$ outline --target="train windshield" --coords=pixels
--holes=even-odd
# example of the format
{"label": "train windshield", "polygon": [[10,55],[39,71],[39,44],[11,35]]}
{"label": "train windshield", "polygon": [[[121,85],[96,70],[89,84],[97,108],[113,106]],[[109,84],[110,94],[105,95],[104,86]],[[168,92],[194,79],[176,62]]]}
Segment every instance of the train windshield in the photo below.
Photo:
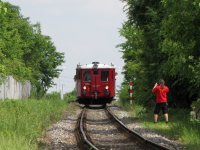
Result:
{"label": "train windshield", "polygon": [[108,71],[102,71],[101,74],[101,81],[105,82],[108,81],[109,73]]}
{"label": "train windshield", "polygon": [[91,82],[91,76],[90,71],[84,71],[83,76],[84,81]]}

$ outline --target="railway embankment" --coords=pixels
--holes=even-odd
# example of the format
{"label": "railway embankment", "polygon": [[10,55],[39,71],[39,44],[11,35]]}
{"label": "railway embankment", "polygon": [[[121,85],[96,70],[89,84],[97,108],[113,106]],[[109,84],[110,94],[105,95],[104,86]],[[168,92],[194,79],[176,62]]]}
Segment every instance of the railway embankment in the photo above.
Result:
{"label": "railway embankment", "polygon": [[75,134],[74,135],[75,131],[76,125],[77,120],[82,108],[76,104],[71,102],[63,114],[62,118],[56,123],[51,125],[49,128],[47,128],[43,136],[39,140],[39,149],[49,149],[54,150],[67,149],[76,150],[78,149]]}
{"label": "railway embankment", "polygon": [[[115,115],[131,130],[135,131],[137,133],[141,136],[148,140],[158,144],[161,145],[162,145],[172,150],[181,150],[186,149],[185,146],[178,141],[174,139],[170,138],[151,129],[144,126],[142,122],[137,118],[132,116],[130,112],[124,110],[119,107],[111,106],[110,108]],[[168,128],[168,124],[165,124],[165,128],[167,129]],[[157,124],[155,124],[155,126],[160,126]]]}
{"label": "railway embankment", "polygon": [[[75,150],[79,149],[77,144],[77,140],[75,134],[77,121],[82,110],[82,107],[78,106],[76,103],[72,103],[65,112],[61,120],[49,127],[46,131],[44,135],[40,140],[40,149],[51,149],[55,150],[60,149],[68,149]],[[92,140],[92,144],[93,143],[102,149],[106,149],[112,147],[112,149],[119,149],[125,146],[130,149],[134,148],[134,144],[130,142],[130,139],[128,139],[124,136],[118,132],[118,129],[116,129],[110,120],[106,116],[105,112],[101,109],[93,109],[89,108],[87,111],[87,115],[86,128],[87,132]],[[131,130],[135,131],[140,135],[148,140],[166,147],[173,150],[181,150],[186,148],[176,140],[171,139],[145,127],[139,120],[133,117],[127,112],[118,107],[110,105],[110,110]]]}
{"label": "railway embankment", "polygon": [[[119,118],[121,118],[123,122],[127,122],[127,126],[130,126],[128,127],[134,129],[139,132],[140,132],[145,136],[150,139],[152,135],[153,134],[146,134],[146,133],[150,132],[156,133],[158,136],[157,140],[160,142],[160,136],[164,138],[164,139],[168,139],[174,143],[174,142],[178,144],[177,147],[179,147],[183,149],[198,150],[200,145],[200,127],[199,120],[198,120],[191,118],[190,110],[188,109],[174,108],[169,108],[169,121],[167,125],[165,122],[164,115],[163,117],[162,112],[159,116],[158,123],[154,123],[153,120],[153,108],[148,108],[148,109],[136,104],[132,105],[128,104],[124,105],[117,103],[115,104],[119,107],[113,108],[118,110],[120,105],[121,110],[126,110],[122,112],[127,112],[128,116],[122,116],[126,114],[121,112],[121,116],[119,112],[120,111],[115,111],[119,113]],[[130,118],[134,120],[135,124],[133,126],[130,122]]]}

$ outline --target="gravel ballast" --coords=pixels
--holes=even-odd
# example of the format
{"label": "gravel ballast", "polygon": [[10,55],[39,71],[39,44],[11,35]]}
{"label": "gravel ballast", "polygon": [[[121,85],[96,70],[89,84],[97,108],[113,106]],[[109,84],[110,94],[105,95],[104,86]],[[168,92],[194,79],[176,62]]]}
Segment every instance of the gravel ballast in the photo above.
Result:
{"label": "gravel ballast", "polygon": [[75,128],[78,116],[80,114],[81,110],[81,108],[76,106],[71,106],[76,108],[68,110],[67,109],[61,120],[58,122],[54,124],[48,129],[47,130],[43,138],[40,139],[40,145],[42,145],[39,149],[58,150],[78,150],[76,139],[74,132],[75,132]]}

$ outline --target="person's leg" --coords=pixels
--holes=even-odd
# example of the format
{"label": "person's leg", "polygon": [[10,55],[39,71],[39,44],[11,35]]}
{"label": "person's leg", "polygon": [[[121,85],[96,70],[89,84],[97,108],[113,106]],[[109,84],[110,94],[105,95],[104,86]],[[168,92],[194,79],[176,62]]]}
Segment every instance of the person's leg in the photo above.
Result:
{"label": "person's leg", "polygon": [[158,114],[154,114],[154,122],[157,123],[158,118]]}
{"label": "person's leg", "polygon": [[158,115],[160,111],[160,107],[159,104],[156,104],[154,111],[154,122],[157,123],[158,119]]}
{"label": "person's leg", "polygon": [[166,123],[168,123],[168,113],[165,113],[164,115]]}
{"label": "person's leg", "polygon": [[167,103],[165,103],[162,109],[163,111],[163,112],[165,119],[166,123],[168,123],[168,108]]}

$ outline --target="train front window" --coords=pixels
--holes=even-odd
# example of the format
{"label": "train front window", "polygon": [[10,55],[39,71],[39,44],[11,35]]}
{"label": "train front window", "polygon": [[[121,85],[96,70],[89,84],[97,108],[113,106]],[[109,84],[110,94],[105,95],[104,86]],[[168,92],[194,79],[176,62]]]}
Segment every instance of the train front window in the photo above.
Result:
{"label": "train front window", "polygon": [[91,82],[91,76],[90,71],[86,71],[83,73],[83,77],[84,81]]}
{"label": "train front window", "polygon": [[102,71],[101,74],[101,81],[105,82],[108,81],[109,73],[108,71]]}

